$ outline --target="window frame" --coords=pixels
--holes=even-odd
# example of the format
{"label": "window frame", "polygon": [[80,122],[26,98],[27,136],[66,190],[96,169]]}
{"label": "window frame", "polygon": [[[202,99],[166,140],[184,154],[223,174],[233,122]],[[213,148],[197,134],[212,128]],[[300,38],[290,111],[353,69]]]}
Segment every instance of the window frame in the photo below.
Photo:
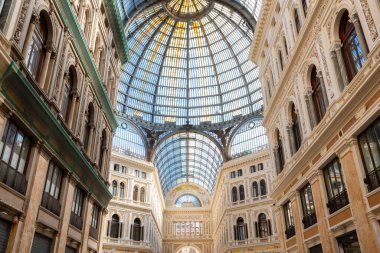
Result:
{"label": "window frame", "polygon": [[304,230],[305,229],[317,223],[317,218],[315,209],[315,205],[313,197],[311,185],[308,183],[303,187],[301,188],[299,192],[300,192],[301,203],[303,216],[302,222],[304,226]]}

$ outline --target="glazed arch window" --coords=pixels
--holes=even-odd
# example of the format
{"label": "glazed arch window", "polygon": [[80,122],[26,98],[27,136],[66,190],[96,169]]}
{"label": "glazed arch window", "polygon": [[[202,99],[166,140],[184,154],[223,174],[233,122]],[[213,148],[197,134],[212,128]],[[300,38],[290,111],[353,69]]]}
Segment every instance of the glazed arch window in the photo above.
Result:
{"label": "glazed arch window", "polygon": [[252,197],[256,198],[257,197],[259,196],[259,191],[258,184],[256,181],[252,183]]}
{"label": "glazed arch window", "polygon": [[239,193],[240,201],[246,200],[245,199],[245,194],[244,187],[245,186],[241,185],[239,187]]}
{"label": "glazed arch window", "polygon": [[140,192],[140,202],[144,203],[145,201],[145,188],[143,187],[141,187]]}
{"label": "glazed arch window", "polygon": [[372,191],[380,187],[380,117],[378,117],[365,131],[358,136],[360,150],[363,163],[366,175],[365,182],[368,188],[368,191]]}
{"label": "glazed arch window", "polygon": [[240,217],[237,220],[236,226],[235,224],[234,227],[235,240],[237,240],[239,241],[248,239],[248,234],[247,223],[244,223],[244,219]]}
{"label": "glazed arch window", "polygon": [[271,235],[271,229],[270,220],[265,217],[267,216],[263,213],[260,213],[258,217],[258,222],[255,222],[256,227],[256,231],[257,237],[261,238],[265,238]]}
{"label": "glazed arch window", "polygon": [[117,182],[114,180],[113,179],[112,186],[112,192],[113,196],[117,196]]}
{"label": "glazed arch window", "polygon": [[134,186],[133,195],[133,199],[134,201],[138,201],[138,194],[139,190],[138,186]]}
{"label": "glazed arch window", "polygon": [[232,189],[232,202],[237,202],[238,200],[238,196],[237,189],[238,188],[234,187]]}
{"label": "glazed arch window", "polygon": [[31,139],[22,132],[18,127],[9,121],[8,121],[5,128],[1,141],[0,146],[0,166],[0,181],[22,194],[26,193],[27,182],[26,180],[25,171],[27,164],[31,143]]}
{"label": "glazed arch window", "polygon": [[141,220],[138,218],[137,217],[134,221],[133,225],[131,225],[131,232],[130,239],[134,240],[135,241],[143,241],[144,239],[144,228],[141,224]]}
{"label": "glazed arch window", "polygon": [[311,82],[312,92],[312,97],[318,122],[319,123],[322,119],[324,116],[326,112],[326,106],[324,100],[323,90],[322,84],[319,77],[318,78],[317,70],[315,66],[313,66],[311,73],[310,84]]}
{"label": "glazed arch window", "polygon": [[362,67],[363,67],[365,60],[363,52],[362,47],[367,45],[360,45],[358,35],[353,23],[350,20],[348,11],[346,10],[343,14],[340,21],[339,32],[339,37],[341,41],[342,45],[341,49],[349,81],[351,81]]}
{"label": "glazed arch window", "polygon": [[48,32],[47,21],[42,12],[39,17],[39,20],[36,25],[33,33],[32,38],[28,46],[28,53],[26,59],[26,66],[29,71],[34,79],[38,81],[40,77],[46,52],[45,47],[46,49],[46,45],[48,38]]}
{"label": "glazed arch window", "polygon": [[125,185],[122,181],[120,184],[120,198],[125,198]]}
{"label": "glazed arch window", "polygon": [[117,214],[113,214],[115,215],[112,215],[109,234],[111,238],[119,238],[120,236],[120,230],[121,225],[119,216]]}
{"label": "glazed arch window", "polygon": [[260,192],[261,196],[265,196],[267,194],[267,190],[266,183],[264,179],[263,179],[261,180],[260,181]]}

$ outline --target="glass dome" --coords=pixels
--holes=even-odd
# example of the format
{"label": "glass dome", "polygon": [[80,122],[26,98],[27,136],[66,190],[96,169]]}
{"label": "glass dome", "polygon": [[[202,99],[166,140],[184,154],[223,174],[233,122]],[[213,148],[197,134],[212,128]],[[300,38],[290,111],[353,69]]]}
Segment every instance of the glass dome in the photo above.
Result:
{"label": "glass dome", "polygon": [[[253,35],[253,31],[241,14],[222,1],[192,0],[172,0],[151,5],[141,11],[129,22],[126,33],[131,57],[129,62],[124,66],[119,89],[117,108],[120,114],[150,122],[163,124],[168,123],[179,125],[207,123],[218,123],[232,120],[236,116],[253,114],[262,108],[262,100],[261,85],[258,79],[259,72],[257,68],[249,59],[249,50]],[[210,11],[196,19],[186,22],[174,17],[173,12],[177,12],[177,16],[190,14],[195,15],[192,11],[184,11],[180,8],[175,7],[178,2],[187,2],[191,5],[201,4],[200,10],[201,14],[208,8],[208,4],[212,4]],[[262,1],[229,1],[240,3],[252,12],[256,12]],[[173,3],[172,12],[167,11]]]}

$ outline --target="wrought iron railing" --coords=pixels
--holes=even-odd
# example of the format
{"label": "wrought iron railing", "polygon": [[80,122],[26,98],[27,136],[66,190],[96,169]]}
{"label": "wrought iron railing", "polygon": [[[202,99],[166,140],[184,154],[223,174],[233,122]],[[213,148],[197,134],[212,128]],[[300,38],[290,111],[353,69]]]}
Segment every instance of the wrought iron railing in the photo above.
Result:
{"label": "wrought iron railing", "polygon": [[58,216],[60,216],[61,205],[58,199],[56,199],[49,194],[50,193],[44,192],[42,197],[42,201],[41,205],[45,208]]}
{"label": "wrought iron railing", "polygon": [[331,214],[349,204],[349,202],[347,192],[346,190],[345,190],[341,192],[333,198],[329,199],[327,206],[329,209],[330,214]]}
{"label": "wrought iron railing", "polygon": [[304,229],[305,229],[315,224],[316,222],[317,224],[317,217],[315,212],[311,213],[305,216],[304,217],[302,220],[303,226],[304,224]]}
{"label": "wrought iron railing", "polygon": [[82,230],[83,225],[83,221],[82,217],[79,216],[73,212],[71,212],[70,223],[70,224],[79,229]]}
{"label": "wrought iron railing", "polygon": [[286,238],[288,239],[296,235],[294,234],[296,233],[294,225],[292,225],[288,227],[285,231]]}
{"label": "wrought iron railing", "polygon": [[368,173],[366,177],[364,182],[368,185],[368,191],[372,191],[380,187],[380,166],[379,166],[372,171]]}

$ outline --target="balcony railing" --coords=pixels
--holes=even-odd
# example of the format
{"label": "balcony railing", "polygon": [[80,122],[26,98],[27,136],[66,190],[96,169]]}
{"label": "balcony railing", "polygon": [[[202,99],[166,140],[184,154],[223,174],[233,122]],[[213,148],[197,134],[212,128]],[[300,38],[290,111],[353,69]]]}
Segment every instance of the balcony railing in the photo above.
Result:
{"label": "balcony railing", "polygon": [[329,199],[327,206],[329,208],[330,214],[331,214],[349,204],[349,202],[346,189],[345,190],[341,192],[333,198]]}
{"label": "balcony railing", "polygon": [[313,225],[317,222],[317,217],[315,212],[311,213],[306,216],[304,216],[304,218],[302,220],[303,226],[304,224],[304,229],[305,229]]}
{"label": "balcony railing", "polygon": [[368,191],[372,191],[380,187],[380,166],[375,169],[367,174],[367,177],[366,177],[364,182],[368,185]]}
{"label": "balcony railing", "polygon": [[70,224],[79,229],[82,230],[83,225],[83,221],[82,217],[81,217],[76,214],[72,212],[71,215],[70,220]]}
{"label": "balcony railing", "polygon": [[288,239],[294,236],[295,236],[296,233],[294,225],[290,226],[285,230],[285,232],[286,238]]}
{"label": "balcony railing", "polygon": [[96,240],[98,240],[99,233],[98,229],[91,226],[90,225],[89,234],[90,236]]}
{"label": "balcony railing", "polygon": [[41,205],[45,208],[47,209],[58,216],[60,216],[61,205],[59,201],[53,197],[48,193],[44,192],[42,197],[42,201]]}
{"label": "balcony railing", "polygon": [[7,164],[2,161],[0,163],[0,181],[22,194],[25,195],[27,187],[27,181],[25,175],[19,172],[11,167]]}

